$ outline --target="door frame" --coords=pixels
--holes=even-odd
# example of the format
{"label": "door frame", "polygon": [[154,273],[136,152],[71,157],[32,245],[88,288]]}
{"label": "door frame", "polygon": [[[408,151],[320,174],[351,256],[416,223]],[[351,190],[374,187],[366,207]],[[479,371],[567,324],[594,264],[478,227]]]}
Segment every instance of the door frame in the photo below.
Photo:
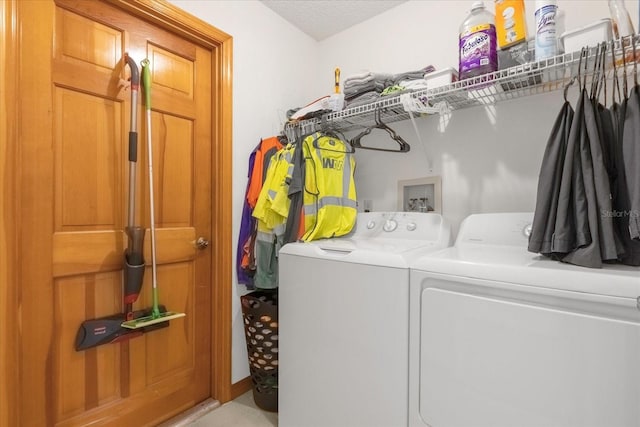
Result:
{"label": "door frame", "polygon": [[[210,393],[212,398],[224,403],[232,399],[231,359],[232,337],[232,285],[232,203],[232,66],[233,40],[231,36],[163,0],[101,0],[211,50],[212,54],[212,159],[212,234],[210,240],[212,302],[211,319],[211,365]],[[0,217],[0,348],[0,393],[5,398],[0,400],[0,425],[20,425],[19,407],[20,385],[20,287],[20,255],[24,249],[18,238],[22,225],[20,199],[21,190],[20,179],[21,164],[19,135],[20,85],[29,83],[20,81],[20,0],[4,0],[0,4],[0,93],[4,93],[4,102],[0,104],[0,204],[3,208]]]}

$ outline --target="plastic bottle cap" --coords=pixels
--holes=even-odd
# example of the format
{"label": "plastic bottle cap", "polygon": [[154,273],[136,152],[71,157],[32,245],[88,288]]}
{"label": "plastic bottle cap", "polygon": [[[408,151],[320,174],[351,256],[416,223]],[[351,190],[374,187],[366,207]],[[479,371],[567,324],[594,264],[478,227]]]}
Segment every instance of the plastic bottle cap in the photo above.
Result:
{"label": "plastic bottle cap", "polygon": [[484,2],[482,1],[476,1],[472,4],[471,11],[479,9],[484,8]]}

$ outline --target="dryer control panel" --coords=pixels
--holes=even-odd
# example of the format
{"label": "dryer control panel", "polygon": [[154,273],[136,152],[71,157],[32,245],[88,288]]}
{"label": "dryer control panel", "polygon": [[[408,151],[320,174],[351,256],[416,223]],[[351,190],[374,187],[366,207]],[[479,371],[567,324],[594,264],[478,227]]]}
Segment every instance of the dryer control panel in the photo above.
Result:
{"label": "dryer control panel", "polygon": [[531,225],[533,221],[533,213],[488,213],[470,215],[462,222],[455,245],[459,246],[463,244],[482,244],[497,245],[516,246],[521,247],[527,244],[529,236],[531,232]]}

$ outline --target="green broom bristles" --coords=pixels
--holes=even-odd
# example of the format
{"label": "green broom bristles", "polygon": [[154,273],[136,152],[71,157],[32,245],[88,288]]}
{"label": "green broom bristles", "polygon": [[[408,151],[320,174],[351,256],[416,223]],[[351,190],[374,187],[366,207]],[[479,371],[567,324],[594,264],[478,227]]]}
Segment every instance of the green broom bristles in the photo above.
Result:
{"label": "green broom bristles", "polygon": [[186,316],[186,313],[170,312],[163,312],[158,315],[147,316],[123,322],[121,325],[122,327],[130,329],[135,329],[159,323]]}

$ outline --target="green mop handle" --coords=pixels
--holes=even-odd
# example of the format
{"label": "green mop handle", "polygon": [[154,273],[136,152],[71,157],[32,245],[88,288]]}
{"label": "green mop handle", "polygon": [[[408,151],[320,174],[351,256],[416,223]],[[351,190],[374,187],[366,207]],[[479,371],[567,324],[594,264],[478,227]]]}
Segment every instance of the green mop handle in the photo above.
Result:
{"label": "green mop handle", "polygon": [[151,123],[151,76],[149,66],[150,62],[147,58],[140,62],[142,66],[142,77],[141,77],[145,100],[145,105],[147,128],[147,146],[148,158],[149,180],[150,219],[152,267],[152,315],[154,319],[160,316],[157,285],[156,250],[155,231],[155,220],[154,197],[152,150]]}
{"label": "green mop handle", "polygon": [[149,66],[150,62],[147,58],[141,61],[142,71],[142,76],[141,76],[143,91],[145,98],[145,106],[146,110],[151,110],[151,77],[150,70]]}

